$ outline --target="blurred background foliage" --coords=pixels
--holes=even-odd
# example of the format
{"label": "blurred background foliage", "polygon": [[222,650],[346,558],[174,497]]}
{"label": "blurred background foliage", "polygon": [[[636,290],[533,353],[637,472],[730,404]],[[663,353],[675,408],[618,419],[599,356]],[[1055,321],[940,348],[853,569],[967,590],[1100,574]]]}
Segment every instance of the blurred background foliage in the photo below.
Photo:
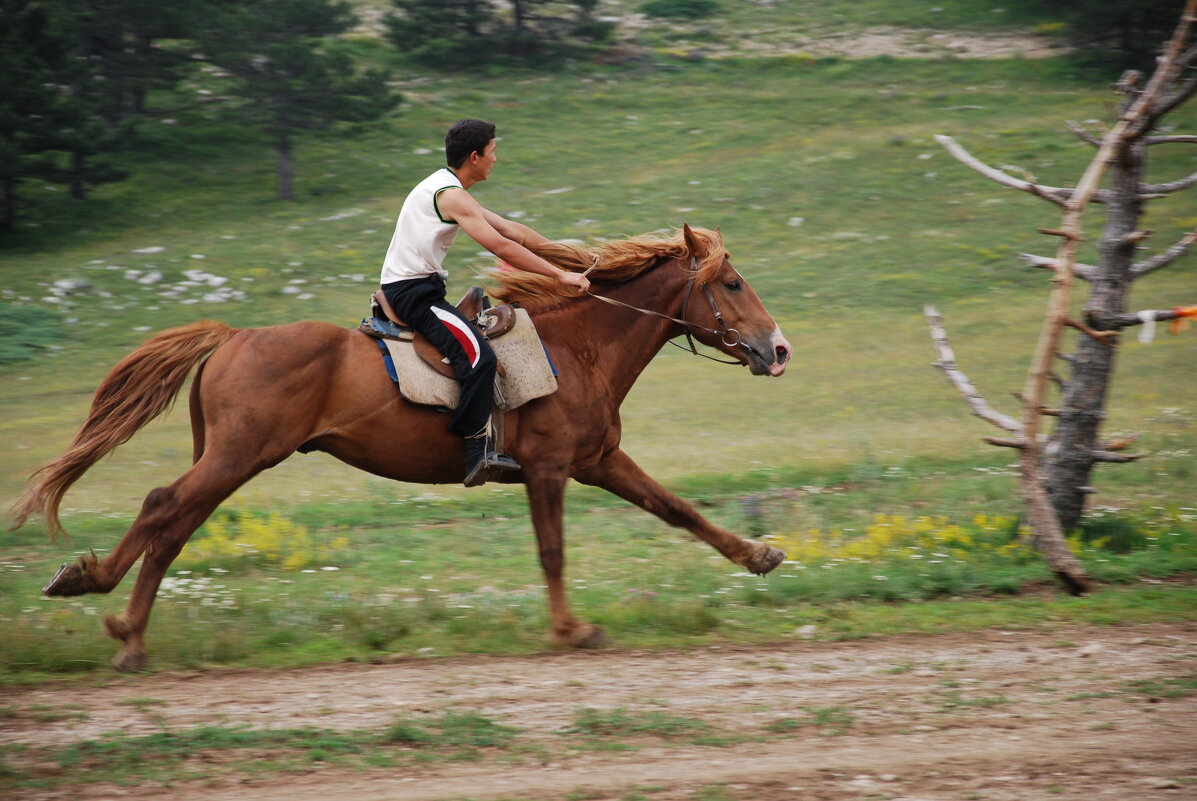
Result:
{"label": "blurred background foliage", "polygon": [[[6,88],[0,103],[0,231],[11,231],[29,202],[22,190],[31,180],[67,185],[72,198],[83,200],[92,188],[129,177],[130,164],[113,155],[139,149],[138,128],[147,121],[177,115],[181,104],[203,104],[220,112],[225,120],[260,126],[274,144],[279,199],[292,200],[291,165],[292,139],[301,131],[381,118],[402,100],[387,84],[399,63],[465,72],[520,67],[561,68],[581,58],[610,56],[619,46],[612,40],[618,18],[606,16],[599,0],[513,0],[394,0],[391,6],[343,0],[95,0],[82,4],[68,0],[0,0],[0,84]],[[999,9],[988,2],[955,1],[929,10],[904,2],[885,12],[872,3],[853,4],[852,18],[882,24],[978,24],[977,15],[1001,13],[1003,22],[1036,23],[1041,33],[1065,36],[1079,59],[1102,65],[1150,67],[1152,56],[1173,26],[1184,0],[1014,0]],[[732,24],[747,12],[780,26],[823,28],[846,16],[833,1],[815,15],[805,3],[721,5],[713,0],[649,0],[637,6],[619,3],[614,10],[654,19],[704,22],[703,28],[682,32],[699,40],[719,36],[705,21],[725,15]],[[363,16],[375,21],[372,38],[394,49],[366,59],[345,34],[361,28]],[[195,80],[209,84],[201,96],[181,97],[177,89]]]}

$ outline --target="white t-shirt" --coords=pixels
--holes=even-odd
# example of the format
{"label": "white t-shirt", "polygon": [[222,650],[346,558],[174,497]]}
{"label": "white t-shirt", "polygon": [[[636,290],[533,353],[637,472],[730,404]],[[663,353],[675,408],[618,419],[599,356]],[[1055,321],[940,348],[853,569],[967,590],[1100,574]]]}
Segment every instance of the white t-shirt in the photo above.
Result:
{"label": "white t-shirt", "polygon": [[437,197],[443,190],[462,187],[460,180],[449,168],[441,168],[419,183],[407,196],[398,215],[395,230],[382,267],[380,283],[385,284],[398,281],[422,278],[436,273],[447,278],[448,274],[441,265],[459,230],[458,224],[443,218],[437,205]]}

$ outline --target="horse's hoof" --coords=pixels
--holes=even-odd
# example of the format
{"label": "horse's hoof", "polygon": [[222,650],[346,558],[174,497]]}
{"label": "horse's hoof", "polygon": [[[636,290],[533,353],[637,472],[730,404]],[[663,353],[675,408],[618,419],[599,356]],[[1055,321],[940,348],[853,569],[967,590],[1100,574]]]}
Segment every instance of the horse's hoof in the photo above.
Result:
{"label": "horse's hoof", "polygon": [[118,653],[111,661],[112,664],[117,671],[125,673],[141,672],[145,671],[148,660],[144,652],[136,651],[131,652],[126,649]]}
{"label": "horse's hoof", "polygon": [[43,594],[53,597],[71,597],[81,595],[87,592],[85,575],[79,564],[68,564],[64,563],[51,580],[42,590]]}
{"label": "horse's hoof", "polygon": [[63,564],[53,578],[42,590],[45,595],[55,597],[68,597],[97,592],[108,592],[112,587],[104,588],[97,582],[99,559],[93,551],[89,555],[81,557],[73,564]]}
{"label": "horse's hoof", "polygon": [[609,642],[605,633],[601,627],[591,624],[586,624],[576,629],[570,639],[571,647],[582,649],[596,649],[606,646]]}
{"label": "horse's hoof", "polygon": [[786,556],[784,552],[779,549],[767,546],[763,546],[756,551],[743,566],[750,572],[762,576],[773,570],[785,560]]}
{"label": "horse's hoof", "polygon": [[606,646],[609,641],[601,627],[591,624],[579,624],[564,635],[557,635],[553,638],[558,646],[577,649],[596,649]]}

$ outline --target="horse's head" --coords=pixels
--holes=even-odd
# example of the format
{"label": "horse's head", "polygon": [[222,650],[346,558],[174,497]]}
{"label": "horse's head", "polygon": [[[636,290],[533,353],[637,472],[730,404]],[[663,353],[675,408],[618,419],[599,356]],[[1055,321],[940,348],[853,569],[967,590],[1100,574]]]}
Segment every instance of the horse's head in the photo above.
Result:
{"label": "horse's head", "polygon": [[730,255],[723,249],[721,240],[717,236],[710,241],[696,235],[688,225],[684,225],[683,234],[689,254],[687,267],[692,271],[682,304],[680,319],[692,324],[689,332],[701,342],[736,358],[749,367],[752,374],[779,376],[784,372],[792,353],[792,348],[756,293],[730,263]]}

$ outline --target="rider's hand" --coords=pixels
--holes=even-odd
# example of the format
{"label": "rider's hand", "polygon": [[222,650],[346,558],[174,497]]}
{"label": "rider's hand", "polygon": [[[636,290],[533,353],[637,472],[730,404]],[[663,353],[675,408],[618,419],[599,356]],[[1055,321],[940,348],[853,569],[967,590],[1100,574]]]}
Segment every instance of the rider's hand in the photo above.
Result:
{"label": "rider's hand", "polygon": [[559,283],[572,293],[580,295],[588,291],[590,284],[589,280],[584,276],[579,273],[568,272],[564,272],[558,276]]}

